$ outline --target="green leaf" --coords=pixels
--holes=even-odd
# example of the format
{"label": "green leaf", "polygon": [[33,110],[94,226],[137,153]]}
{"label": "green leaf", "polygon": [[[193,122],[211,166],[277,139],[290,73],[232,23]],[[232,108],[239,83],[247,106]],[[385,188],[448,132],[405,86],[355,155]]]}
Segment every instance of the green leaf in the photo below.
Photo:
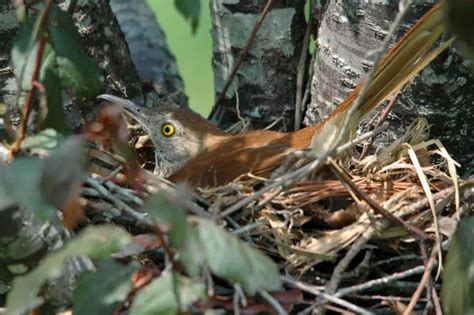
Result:
{"label": "green leaf", "polygon": [[42,195],[40,189],[40,181],[44,164],[44,161],[36,158],[21,158],[6,166],[0,166],[0,209],[3,209],[14,204],[19,203],[35,213],[38,218],[42,220],[48,219],[53,209],[51,205],[47,204]]}
{"label": "green leaf", "polygon": [[[38,80],[44,87],[46,95],[47,111],[45,121],[45,126],[54,128],[61,132],[67,131],[67,127],[65,121],[61,92],[61,83],[58,73],[58,65],[56,61],[56,55],[51,45],[46,43],[44,48]],[[27,23],[20,24],[19,32],[12,48],[12,64],[14,73],[21,90],[31,90],[31,81],[35,67],[39,41],[37,36],[33,33],[33,27]],[[43,115],[42,111],[46,109],[40,108],[40,115]]]}
{"label": "green leaf", "polygon": [[112,260],[107,260],[97,262],[97,272],[86,272],[80,275],[77,283],[77,287],[74,291],[73,306],[73,312],[75,315],[104,314],[113,314],[121,303],[126,300],[128,295],[133,288],[131,278],[132,274],[140,267],[136,264],[123,265]]}
{"label": "green leaf", "polygon": [[84,140],[78,137],[70,137],[46,159],[43,168],[40,181],[40,190],[45,201],[57,208],[61,208],[69,199],[74,198],[78,185],[82,185],[82,178],[84,171],[83,167],[84,149]]}
{"label": "green leaf", "polygon": [[471,67],[474,72],[474,2],[470,0],[448,0],[450,1],[445,1],[443,6],[446,19],[449,30],[457,37],[456,45],[460,48],[461,53],[471,61]]}
{"label": "green leaf", "polygon": [[49,43],[45,48],[43,58],[43,62],[41,66],[39,78],[45,89],[47,105],[47,109],[39,108],[40,115],[44,116],[43,110],[47,110],[42,127],[49,128],[53,128],[62,133],[66,133],[68,129],[65,118],[63,103],[61,92],[62,83],[59,77],[58,66],[55,53]]}
{"label": "green leaf", "polygon": [[144,208],[151,216],[154,221],[161,224],[169,226],[170,230],[168,233],[171,246],[180,252],[180,261],[190,276],[197,276],[200,272],[200,267],[202,266],[203,256],[201,252],[196,229],[187,222],[183,209],[176,205],[171,204],[163,195],[157,194],[148,199],[144,206]]}
{"label": "green leaf", "polygon": [[474,242],[471,241],[474,239],[474,216],[461,221],[451,241],[442,278],[442,282],[441,295],[445,312],[449,315],[464,314],[474,314],[474,277],[473,273],[474,267]]}
{"label": "green leaf", "polygon": [[69,199],[74,191],[75,186],[80,185],[81,177],[83,173],[83,141],[78,138],[69,138],[63,145],[58,147],[49,157],[43,160],[36,158],[20,158],[8,165],[0,165],[0,209],[10,206],[17,203],[24,206],[35,214],[37,218],[43,221],[50,218],[51,212],[56,208],[61,207],[64,202]]}
{"label": "green leaf", "polygon": [[85,98],[92,98],[99,94],[101,89],[101,83],[100,76],[97,65],[94,60],[84,53],[81,42],[81,39],[70,15],[56,6],[52,6],[48,22],[49,39],[55,53],[59,72],[59,77],[63,86],[73,88],[79,101]]}
{"label": "green leaf", "polygon": [[23,141],[21,146],[22,150],[29,150],[33,154],[44,155],[50,153],[53,149],[57,148],[60,143],[63,139],[63,137],[57,133],[55,129],[46,129],[34,135],[28,137]]}
{"label": "green leaf", "polygon": [[38,44],[38,40],[32,40],[31,38],[33,27],[28,23],[22,23],[19,27],[18,33],[12,47],[11,58],[12,65],[14,74],[21,90],[29,90],[31,87],[31,78],[32,78]]}
{"label": "green leaf", "polygon": [[71,256],[88,256],[92,258],[101,259],[107,258],[130,241],[130,235],[123,229],[115,226],[103,225],[101,226],[91,226],[84,229],[80,234],[70,241],[60,250],[50,254],[33,270],[26,275],[15,278],[13,281],[12,289],[7,297],[6,311],[6,315],[15,314],[19,314],[26,311],[32,305],[41,286],[45,281],[54,279],[62,274],[65,259]]}
{"label": "green leaf", "polygon": [[281,281],[277,266],[272,260],[257,250],[252,248],[247,244],[230,234],[217,227],[213,222],[205,219],[200,219],[198,227],[200,242],[204,250],[206,261],[210,269],[214,274],[231,282],[239,283],[248,294],[253,295],[260,290],[277,290],[281,288]]}
{"label": "green leaf", "polygon": [[180,275],[167,272],[159,278],[154,280],[145,288],[140,291],[134,300],[130,310],[130,315],[153,315],[158,314],[163,315],[168,314],[172,315],[187,311],[190,305],[195,301],[205,298],[205,294],[204,285],[200,282],[186,278]]}
{"label": "green leaf", "polygon": [[195,34],[196,31],[199,23],[200,5],[200,0],[175,0],[174,4],[179,13],[190,23],[192,29],[192,33]]}

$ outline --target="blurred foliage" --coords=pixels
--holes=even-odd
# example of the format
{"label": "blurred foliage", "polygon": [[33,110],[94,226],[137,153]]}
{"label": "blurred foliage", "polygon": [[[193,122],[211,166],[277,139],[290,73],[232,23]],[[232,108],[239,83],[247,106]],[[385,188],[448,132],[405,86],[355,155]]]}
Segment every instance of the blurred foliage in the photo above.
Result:
{"label": "blurred foliage", "polygon": [[211,63],[212,55],[211,22],[209,2],[206,0],[200,0],[200,5],[199,24],[195,33],[193,34],[188,22],[178,11],[175,6],[174,1],[152,0],[146,0],[156,15],[159,24],[165,33],[168,45],[175,58],[185,85],[185,91],[189,98],[189,103],[191,108],[205,117],[207,116],[214,102],[214,82]]}
{"label": "blurred foliage", "polygon": [[96,264],[97,272],[86,272],[80,275],[78,279],[77,287],[74,291],[73,311],[74,315],[105,314],[113,314],[127,297],[133,288],[132,283],[132,274],[137,271],[139,267],[138,263],[133,263],[126,265],[121,264],[111,260],[100,261]]}
{"label": "blurred foliage", "polygon": [[[70,202],[78,198],[78,193],[73,187],[81,184],[83,175],[82,171],[83,145],[80,139],[71,137],[64,144],[55,149],[49,157],[45,159],[40,159],[31,157],[19,158],[8,165],[4,166],[0,166],[0,201],[1,208],[5,208],[14,204],[20,204],[35,214],[38,219],[43,220],[49,219],[55,207],[61,208],[65,212],[69,211],[68,206]],[[49,148],[43,150],[50,150],[51,143],[60,140],[52,140],[44,143]],[[27,143],[32,144],[39,136],[33,136]],[[35,149],[39,151],[39,144]],[[62,172],[57,172],[59,168]]]}
{"label": "blurred foliage", "polygon": [[200,0],[175,0],[175,5],[177,9],[183,16],[186,19],[190,22],[193,34],[195,34],[196,31],[199,23],[200,5]]}
{"label": "blurred foliage", "polygon": [[196,225],[191,225],[187,221],[183,211],[177,206],[172,204],[164,197],[156,194],[147,201],[144,207],[156,222],[170,227],[169,236],[170,243],[181,255],[180,262],[191,275],[197,276],[199,269],[205,266],[214,274],[232,283],[239,283],[248,295],[253,295],[262,290],[277,290],[281,288],[281,282],[277,266],[271,259],[239,239],[220,228],[214,222],[201,218],[197,219]]}
{"label": "blurred foliage", "polygon": [[471,61],[471,68],[474,72],[474,1],[470,0],[450,0],[448,1],[444,1],[445,5],[444,6],[445,15],[447,19],[449,30],[457,36],[457,40],[456,44],[460,49],[462,54]]}
{"label": "blurred foliage", "polygon": [[[38,88],[40,95],[40,117],[44,116],[44,126],[53,128],[61,132],[67,132],[61,93],[61,88],[67,88],[73,90],[77,101],[81,101],[87,98],[95,97],[101,89],[100,75],[95,61],[83,52],[80,37],[70,15],[66,12],[53,5],[52,7],[44,9],[38,16],[34,23],[28,19],[21,23],[18,34],[12,49],[11,58],[15,76],[22,90],[30,90],[33,86],[32,79],[36,69],[40,70],[38,80],[44,89]],[[38,64],[38,57],[41,57],[40,64]]]}
{"label": "blurred foliage", "polygon": [[87,256],[98,259],[106,259],[113,253],[117,251],[127,244],[130,240],[129,234],[121,228],[114,226],[102,225],[104,226],[90,226],[83,230],[79,235],[69,242],[61,249],[48,255],[36,268],[27,274],[14,279],[12,289],[7,297],[7,308],[6,315],[17,314],[21,314],[35,305],[36,296],[45,281],[54,279],[60,276],[63,270],[65,261],[68,257],[75,256]]}
{"label": "blurred foliage", "polygon": [[466,314],[474,314],[474,221],[474,217],[469,217],[460,222],[450,244],[446,260],[441,291],[441,296],[443,303],[443,307],[447,315]]}
{"label": "blurred foliage", "polygon": [[205,299],[205,287],[199,280],[192,280],[181,275],[170,272],[164,272],[160,277],[155,279],[145,288],[138,293],[130,309],[130,315],[178,314],[184,313],[188,309],[192,302]]}

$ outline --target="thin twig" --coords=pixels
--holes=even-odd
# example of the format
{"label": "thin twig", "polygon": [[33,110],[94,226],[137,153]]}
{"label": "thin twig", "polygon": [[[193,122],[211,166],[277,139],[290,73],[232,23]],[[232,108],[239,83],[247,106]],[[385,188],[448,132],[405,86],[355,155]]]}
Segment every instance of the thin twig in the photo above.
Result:
{"label": "thin twig", "polygon": [[431,276],[430,274],[432,270],[435,265],[437,253],[437,247],[434,247],[432,251],[429,259],[426,265],[425,270],[421,279],[418,287],[413,294],[409,304],[408,305],[405,309],[402,315],[406,315],[411,314],[412,311],[423,291]]}
{"label": "thin twig", "polygon": [[371,198],[355,184],[343,170],[331,159],[329,159],[332,170],[339,179],[345,183],[362,199],[377,213],[382,215],[389,220],[394,224],[400,226],[416,239],[433,240],[433,238],[421,230],[414,226],[408,224],[404,221],[390,212],[385,209]]}
{"label": "thin twig", "polygon": [[258,31],[263,23],[264,20],[271,7],[273,0],[268,0],[254,27],[250,36],[240,54],[236,62],[233,67],[231,72],[225,83],[225,84],[214,105],[209,115],[209,119],[213,117],[217,109],[219,104],[222,102],[225,97],[226,93],[239,69],[241,64],[252,46],[255,39]]}
{"label": "thin twig", "polygon": [[392,274],[388,276],[381,278],[373,280],[357,285],[345,288],[340,289],[333,295],[337,297],[342,297],[353,293],[358,292],[388,283],[397,280],[412,276],[413,275],[421,273],[425,270],[425,266],[418,266],[411,269],[401,272]]}
{"label": "thin twig", "polygon": [[324,298],[325,300],[341,306],[346,308],[359,314],[365,314],[367,315],[372,313],[360,307],[332,295],[326,293],[322,291],[322,288],[310,285],[307,284],[287,276],[283,276],[282,281],[289,285],[316,296],[319,298]]}
{"label": "thin twig", "polygon": [[375,129],[336,148],[327,152],[320,158],[314,160],[299,169],[277,179],[273,182],[267,185],[258,191],[234,204],[219,214],[217,215],[217,219],[221,219],[237,211],[241,208],[256,200],[265,193],[273,189],[284,185],[288,185],[309,174],[321,165],[330,156],[335,155],[339,155],[343,152],[361,142],[381,132],[386,129],[386,125]]}
{"label": "thin twig", "polygon": [[258,292],[262,297],[264,299],[276,310],[279,315],[286,315],[288,314],[278,301],[267,292],[267,291],[262,290]]}
{"label": "thin twig", "polygon": [[300,129],[302,120],[302,107],[303,89],[304,77],[307,69],[306,64],[311,33],[313,25],[313,20],[311,12],[312,11],[313,1],[310,1],[310,12],[303,40],[303,44],[297,68],[296,89],[295,109],[294,128],[295,131]]}
{"label": "thin twig", "polygon": [[174,251],[171,246],[167,241],[164,235],[165,234],[160,225],[158,223],[153,225],[153,230],[155,235],[156,235],[158,240],[162,245],[167,255],[169,260],[170,260],[173,271],[178,272],[179,272],[179,268],[176,260]]}
{"label": "thin twig", "polygon": [[[376,124],[375,127],[377,127],[381,126],[385,122],[388,117],[389,114],[393,108],[397,100],[400,93],[396,93],[391,99],[385,110],[384,110]],[[370,138],[367,144],[365,145],[359,158],[359,160],[362,160],[370,149],[373,144],[375,138]]]}

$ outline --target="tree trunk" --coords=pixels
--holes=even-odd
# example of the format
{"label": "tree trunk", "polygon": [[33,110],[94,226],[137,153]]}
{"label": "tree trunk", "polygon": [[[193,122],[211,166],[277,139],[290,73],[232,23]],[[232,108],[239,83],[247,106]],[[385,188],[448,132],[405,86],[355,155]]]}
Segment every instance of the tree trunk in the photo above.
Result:
{"label": "tree trunk", "polygon": [[[296,70],[302,46],[302,42],[305,30],[304,8],[305,0],[288,1],[280,0],[275,0],[258,32],[249,52],[243,61],[232,84],[227,91],[224,99],[210,118],[224,128],[237,120],[236,111],[236,106],[239,105],[241,116],[251,120],[253,129],[261,129],[266,127],[277,119],[284,118],[279,124],[275,125],[275,129],[285,129],[290,130],[293,122],[296,83]],[[214,73],[216,97],[220,94],[229,75],[248,39],[263,9],[268,0],[239,0],[211,0],[211,7],[212,17],[213,57],[212,61]]]}
{"label": "tree trunk", "polygon": [[142,81],[151,81],[155,84],[154,89],[163,99],[169,97],[171,93],[175,93],[174,98],[179,105],[187,106],[187,98],[184,92],[184,86],[178,70],[174,56],[170,53],[169,48],[166,42],[166,36],[156,20],[155,14],[153,13],[145,0],[134,0],[132,4],[129,0],[110,0],[111,7],[118,21],[130,51],[130,56],[134,64],[139,76]]}
{"label": "tree trunk", "polygon": [[[326,9],[320,28],[318,41],[319,55],[314,66],[314,75],[312,81],[312,100],[306,115],[305,124],[310,125],[324,120],[366,74],[374,61],[374,56],[367,53],[379,47],[398,11],[398,1],[387,2],[371,0],[366,2],[354,1],[330,1]],[[465,62],[458,54],[454,47],[440,56],[414,79],[412,83],[405,88],[388,118],[390,129],[376,144],[377,148],[384,146],[400,136],[415,117],[426,117],[431,125],[431,137],[440,139],[447,149],[462,165],[461,171],[466,175],[471,174],[474,170],[474,92],[473,88],[474,80]],[[398,34],[399,38],[435,1],[416,1],[416,3],[407,15]]]}

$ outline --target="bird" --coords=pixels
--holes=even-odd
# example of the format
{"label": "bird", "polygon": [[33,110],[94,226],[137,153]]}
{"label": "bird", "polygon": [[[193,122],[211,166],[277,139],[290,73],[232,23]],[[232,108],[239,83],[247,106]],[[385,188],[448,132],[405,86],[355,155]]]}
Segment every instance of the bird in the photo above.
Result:
{"label": "bird", "polygon": [[108,94],[99,95],[99,98],[118,104],[144,127],[155,147],[156,173],[176,183],[183,182],[192,187],[203,186],[211,187],[223,185],[245,174],[251,173],[258,176],[267,176],[284,162],[290,152],[312,148],[316,155],[335,147],[347,141],[355,134],[358,125],[365,115],[375,109],[393,94],[397,92],[434,58],[452,42],[453,38],[444,41],[436,49],[429,51],[444,31],[444,25],[441,4],[436,4],[412,26],[391,50],[382,59],[366,89],[363,99],[359,102],[358,97],[364,84],[363,79],[327,119],[321,123],[289,133],[266,130],[254,130],[231,135],[225,133],[209,121],[188,109],[172,105],[163,106],[153,109],[140,107],[128,100]]}

